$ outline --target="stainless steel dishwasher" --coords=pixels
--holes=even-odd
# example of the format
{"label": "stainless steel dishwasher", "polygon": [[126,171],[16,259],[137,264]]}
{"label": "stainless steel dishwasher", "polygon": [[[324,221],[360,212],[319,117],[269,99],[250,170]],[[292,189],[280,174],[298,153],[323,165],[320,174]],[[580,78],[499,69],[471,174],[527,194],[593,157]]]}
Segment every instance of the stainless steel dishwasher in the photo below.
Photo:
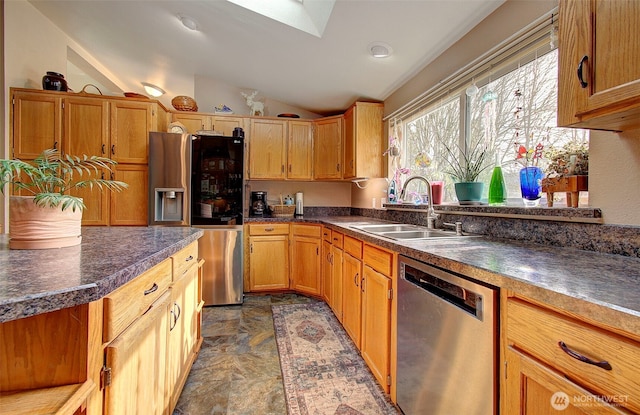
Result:
{"label": "stainless steel dishwasher", "polygon": [[497,311],[498,303],[497,290],[474,282],[466,278],[400,255],[397,306],[397,404],[405,415],[427,414],[432,415],[484,415],[497,414],[497,351]]}

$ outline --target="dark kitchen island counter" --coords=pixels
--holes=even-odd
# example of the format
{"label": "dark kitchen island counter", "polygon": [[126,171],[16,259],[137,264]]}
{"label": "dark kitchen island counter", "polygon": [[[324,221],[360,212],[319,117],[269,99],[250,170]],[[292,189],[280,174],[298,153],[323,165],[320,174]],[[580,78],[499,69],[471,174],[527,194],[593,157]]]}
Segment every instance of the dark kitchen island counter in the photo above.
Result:
{"label": "dark kitchen island counter", "polygon": [[0,322],[8,321],[91,302],[99,299],[161,262],[196,240],[203,234],[203,230],[187,227],[82,227],[82,244],[77,246],[57,249],[37,250],[10,250],[8,246],[9,238],[6,234],[0,235]]}

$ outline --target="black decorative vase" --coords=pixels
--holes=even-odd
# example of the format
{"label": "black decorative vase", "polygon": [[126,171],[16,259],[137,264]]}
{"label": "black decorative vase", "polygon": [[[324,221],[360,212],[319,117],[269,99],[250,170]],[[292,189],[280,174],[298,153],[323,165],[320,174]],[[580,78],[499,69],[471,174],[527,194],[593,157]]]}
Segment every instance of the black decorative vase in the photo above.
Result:
{"label": "black decorative vase", "polygon": [[67,82],[62,74],[56,72],[48,71],[42,79],[43,90],[64,91],[68,90]]}

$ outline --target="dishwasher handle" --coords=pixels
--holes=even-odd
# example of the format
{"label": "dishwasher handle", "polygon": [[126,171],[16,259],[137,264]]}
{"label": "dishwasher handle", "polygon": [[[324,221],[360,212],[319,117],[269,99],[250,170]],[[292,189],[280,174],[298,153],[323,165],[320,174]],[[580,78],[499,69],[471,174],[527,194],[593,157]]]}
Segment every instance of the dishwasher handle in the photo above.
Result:
{"label": "dishwasher handle", "polygon": [[415,268],[407,264],[402,264],[402,278],[415,285],[481,320],[483,317],[483,299],[482,295],[478,293],[451,282],[438,277],[432,273]]}

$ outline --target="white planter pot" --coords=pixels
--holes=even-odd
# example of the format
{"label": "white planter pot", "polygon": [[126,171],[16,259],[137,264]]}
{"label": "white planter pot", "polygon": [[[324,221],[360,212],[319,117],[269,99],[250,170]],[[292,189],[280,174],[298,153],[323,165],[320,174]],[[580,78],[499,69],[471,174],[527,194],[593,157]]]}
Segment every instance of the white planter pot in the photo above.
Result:
{"label": "white planter pot", "polygon": [[11,196],[9,207],[9,234],[10,238],[9,245],[10,249],[44,249],[74,246],[81,243],[81,227],[82,211],[77,209],[74,213],[70,207],[64,211],[59,208],[40,207],[35,204],[33,196]]}

